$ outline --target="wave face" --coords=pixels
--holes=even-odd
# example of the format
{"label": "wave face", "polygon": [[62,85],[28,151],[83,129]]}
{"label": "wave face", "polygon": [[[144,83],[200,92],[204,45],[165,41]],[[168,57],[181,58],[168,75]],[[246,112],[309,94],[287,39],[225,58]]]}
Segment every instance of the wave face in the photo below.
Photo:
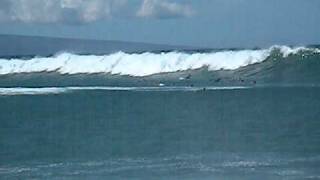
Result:
{"label": "wave face", "polygon": [[17,59],[0,59],[0,75],[24,73],[55,72],[62,74],[94,74],[101,73],[136,76],[147,76],[155,74],[199,69],[200,68],[207,67],[209,71],[224,70],[234,70],[249,65],[263,62],[273,55],[278,53],[283,58],[300,53],[320,53],[320,49],[302,47],[292,48],[285,46],[274,46],[268,49],[254,50],[223,51],[217,52],[190,53],[182,52],[153,53],[147,52],[140,54],[129,54],[122,52],[120,52],[108,55],[77,55],[68,53],[64,53],[50,57],[35,57],[29,60]]}

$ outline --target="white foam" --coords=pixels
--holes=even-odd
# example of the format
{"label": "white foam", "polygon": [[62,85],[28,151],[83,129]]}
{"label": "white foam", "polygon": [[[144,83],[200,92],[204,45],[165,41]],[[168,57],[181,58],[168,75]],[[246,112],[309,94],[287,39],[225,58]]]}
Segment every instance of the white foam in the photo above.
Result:
{"label": "white foam", "polygon": [[8,88],[0,88],[0,96],[6,96],[27,95],[42,95],[59,94],[72,92],[79,91],[91,91],[95,90],[110,91],[193,91],[214,90],[231,90],[244,89],[248,89],[251,87],[240,86],[218,87],[198,87],[176,86],[169,87],[162,86],[164,87],[158,86],[160,87],[55,87],[33,88],[24,88],[20,87]]}
{"label": "white foam", "polygon": [[177,52],[172,52],[156,54],[154,53],[130,54],[120,52],[108,55],[99,56],[91,55],[77,55],[66,53],[51,57],[40,58],[38,57],[28,60],[14,59],[0,59],[0,75],[19,73],[52,72],[57,72],[61,74],[77,74],[82,73],[86,74],[99,73],[105,73],[125,75],[136,76],[146,76],[159,73],[164,73],[188,70],[193,69],[197,69],[205,67],[212,71],[223,69],[228,70],[232,70],[255,63],[263,62],[275,48],[279,48],[284,57],[298,52],[302,50],[307,50],[304,47],[292,48],[284,46],[275,46],[268,49],[260,50],[220,51],[222,52],[202,53],[192,53],[192,54]]}
{"label": "white foam", "polygon": [[48,88],[23,88],[17,87],[19,88],[0,88],[0,96],[4,96],[21,95],[35,95],[52,94],[57,94],[66,92],[66,89],[62,88],[56,88],[52,87]]}
{"label": "white foam", "polygon": [[314,49],[303,47],[296,47],[292,48],[287,46],[274,46],[271,48],[275,49],[279,49],[280,51],[283,55],[283,57],[287,57],[292,54],[296,54],[302,51],[306,51],[310,50],[313,51],[318,52],[318,49]]}

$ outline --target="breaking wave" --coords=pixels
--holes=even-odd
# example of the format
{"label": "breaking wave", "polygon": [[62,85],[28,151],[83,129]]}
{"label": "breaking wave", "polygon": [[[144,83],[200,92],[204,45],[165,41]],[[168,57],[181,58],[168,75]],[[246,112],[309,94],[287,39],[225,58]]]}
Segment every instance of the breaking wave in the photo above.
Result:
{"label": "breaking wave", "polygon": [[52,72],[56,72],[60,74],[93,74],[100,73],[124,75],[135,76],[147,76],[155,74],[191,70],[207,67],[209,71],[224,70],[234,70],[245,66],[262,62],[266,60],[274,53],[279,53],[283,57],[287,57],[293,54],[304,52],[320,53],[320,49],[314,48],[299,47],[293,48],[285,46],[274,46],[268,49],[252,50],[227,50],[215,52],[195,52],[191,53],[183,52],[171,52],[155,53],[147,52],[139,54],[130,54],[122,52],[106,55],[79,55],[67,53],[60,54],[50,57],[36,57],[26,60],[17,58],[5,59],[0,59],[0,75],[24,73]]}

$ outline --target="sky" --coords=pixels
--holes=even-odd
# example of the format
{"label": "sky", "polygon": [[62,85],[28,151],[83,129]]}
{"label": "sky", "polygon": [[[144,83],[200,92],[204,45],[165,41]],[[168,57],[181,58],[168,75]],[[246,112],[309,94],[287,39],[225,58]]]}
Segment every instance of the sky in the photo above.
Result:
{"label": "sky", "polygon": [[114,40],[176,45],[184,45],[196,47],[221,48],[242,47],[264,47],[279,44],[295,45],[320,44],[320,0],[0,0],[0,34],[10,34],[31,35],[106,40]]}

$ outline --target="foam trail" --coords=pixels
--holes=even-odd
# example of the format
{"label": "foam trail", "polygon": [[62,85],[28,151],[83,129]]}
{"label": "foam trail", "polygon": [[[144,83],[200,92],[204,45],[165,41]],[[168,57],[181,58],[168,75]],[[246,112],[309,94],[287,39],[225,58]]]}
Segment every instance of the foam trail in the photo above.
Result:
{"label": "foam trail", "polygon": [[0,88],[0,96],[6,96],[27,95],[44,95],[57,94],[68,93],[78,91],[92,91],[96,90],[107,91],[198,91],[209,90],[207,91],[214,90],[234,90],[247,89],[251,87],[239,86],[230,86],[228,87],[56,87],[34,88],[20,88],[22,87],[14,88]]}
{"label": "foam trail", "polygon": [[21,95],[36,95],[53,94],[57,94],[66,92],[67,89],[61,88],[56,88],[52,87],[48,88],[23,88],[19,87],[17,88],[0,88],[0,96],[4,96]]}
{"label": "foam trail", "polygon": [[189,70],[207,67],[211,71],[223,69],[228,70],[232,70],[255,63],[259,63],[267,59],[275,49],[279,49],[285,58],[291,54],[295,54],[301,51],[313,51],[319,53],[319,49],[312,49],[303,47],[293,48],[282,46],[275,46],[268,49],[258,50],[221,51],[220,52],[202,53],[193,53],[191,54],[179,52],[160,53],[160,54],[146,52],[141,54],[129,54],[121,52],[108,55],[103,55],[99,56],[93,55],[77,55],[66,53],[51,57],[36,57],[30,60],[14,59],[0,59],[0,75],[19,73],[53,72],[56,72],[62,74],[82,74],[103,73],[136,76],[146,76],[154,74]]}

